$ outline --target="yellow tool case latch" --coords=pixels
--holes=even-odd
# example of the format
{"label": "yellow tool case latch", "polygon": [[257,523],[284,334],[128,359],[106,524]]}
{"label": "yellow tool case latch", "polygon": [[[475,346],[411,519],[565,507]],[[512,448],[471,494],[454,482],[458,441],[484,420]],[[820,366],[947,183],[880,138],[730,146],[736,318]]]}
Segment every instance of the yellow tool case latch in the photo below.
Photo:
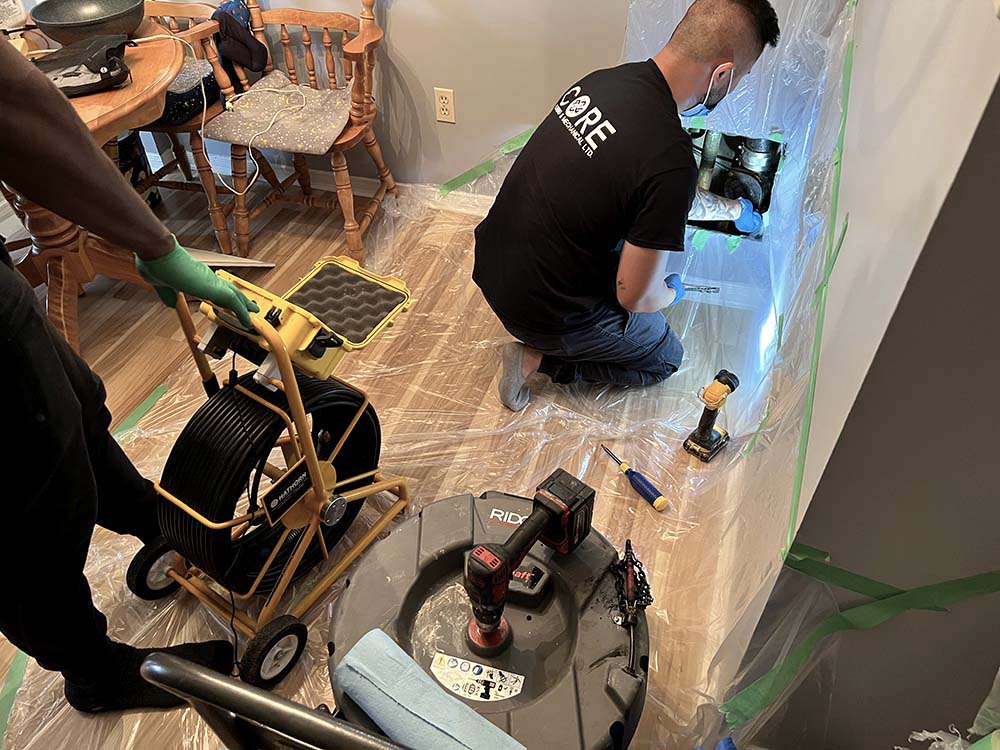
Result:
{"label": "yellow tool case latch", "polygon": [[[227,272],[218,270],[217,275],[231,282],[257,304],[265,318],[277,331],[297,368],[307,375],[322,380],[329,378],[345,353],[366,347],[412,303],[410,293],[404,282],[395,277],[378,275],[361,267],[355,260],[345,257],[329,257],[320,261],[284,295],[280,297]],[[257,332],[244,329],[230,312],[203,301],[201,311],[222,331],[235,332],[252,341],[266,353],[270,346]],[[231,334],[216,337],[217,329],[205,337],[204,351],[212,357],[231,346]],[[264,377],[275,376],[266,358],[259,363]],[[253,361],[251,353],[239,351]]]}

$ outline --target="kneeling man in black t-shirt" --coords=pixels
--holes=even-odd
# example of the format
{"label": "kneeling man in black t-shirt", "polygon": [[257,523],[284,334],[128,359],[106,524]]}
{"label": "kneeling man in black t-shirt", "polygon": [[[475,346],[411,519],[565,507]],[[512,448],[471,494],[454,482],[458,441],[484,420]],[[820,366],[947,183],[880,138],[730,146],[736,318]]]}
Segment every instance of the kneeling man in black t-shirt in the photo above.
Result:
{"label": "kneeling man in black t-shirt", "polygon": [[477,227],[474,279],[506,329],[521,342],[505,346],[499,397],[509,409],[525,408],[531,396],[524,382],[537,371],[559,383],[586,382],[641,386],[660,382],[678,370],[684,350],[661,312],[684,296],[684,287],[677,274],[666,275],[667,251],[683,251],[686,220],[695,197],[697,170],[690,140],[678,117],[708,114],[748,73],[766,45],[776,45],[779,33],[777,17],[768,0],[695,0],[664,49],[654,59],[591,73],[564,93],[522,151],[506,179],[487,218]]}

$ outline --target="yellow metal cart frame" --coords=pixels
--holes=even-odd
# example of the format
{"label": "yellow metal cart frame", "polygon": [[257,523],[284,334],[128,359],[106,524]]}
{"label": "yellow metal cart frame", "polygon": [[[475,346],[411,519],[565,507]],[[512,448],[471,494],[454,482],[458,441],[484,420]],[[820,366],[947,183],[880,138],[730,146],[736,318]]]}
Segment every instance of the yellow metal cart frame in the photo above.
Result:
{"label": "yellow metal cart frame", "polygon": [[[255,597],[262,581],[292,530],[305,529],[256,619],[236,607],[211,586],[209,576],[176,553],[146,556],[145,575],[161,574],[198,599],[251,640],[241,665],[241,674],[248,682],[269,687],[281,680],[294,664],[305,644],[304,627],[299,622],[293,633],[279,627],[267,644],[255,642],[281,618],[301,618],[411,502],[406,479],[386,475],[380,468],[352,477],[338,478],[333,462],[370,403],[366,392],[331,374],[345,353],[365,347],[410,304],[409,293],[402,281],[369,273],[348,258],[325,258],[282,298],[221,270],[218,275],[229,280],[258,305],[261,312],[251,314],[253,332],[242,328],[229,313],[203,302],[200,309],[216,325],[240,334],[265,350],[278,377],[263,376],[264,385],[282,391],[288,404],[287,412],[239,384],[231,385],[244,396],[277,413],[286,426],[286,433],[277,440],[285,459],[286,469],[266,462],[262,472],[274,482],[306,467],[310,489],[276,518],[271,518],[265,501],[263,507],[226,521],[213,521],[156,483],[158,496],[214,532],[230,529],[234,541],[255,523],[283,524],[283,532],[249,590],[229,593],[234,599],[245,601]],[[403,299],[362,341],[351,341],[341,335],[336,346],[310,355],[309,346],[319,336],[337,334],[307,310],[288,300],[329,264],[398,293]],[[302,596],[281,612],[284,599],[309,546],[318,540],[325,562],[331,557],[320,528],[333,503],[359,503],[381,492],[389,492],[396,500],[340,559]],[[362,403],[328,458],[320,459],[311,436],[311,428],[296,377],[296,368],[314,378],[332,380],[360,395]],[[208,393],[220,388],[183,295],[179,295],[176,310],[192,356]],[[341,493],[337,489],[371,479],[372,483]],[[246,659],[253,654],[260,663],[247,665]],[[302,643],[290,643],[294,634]]]}

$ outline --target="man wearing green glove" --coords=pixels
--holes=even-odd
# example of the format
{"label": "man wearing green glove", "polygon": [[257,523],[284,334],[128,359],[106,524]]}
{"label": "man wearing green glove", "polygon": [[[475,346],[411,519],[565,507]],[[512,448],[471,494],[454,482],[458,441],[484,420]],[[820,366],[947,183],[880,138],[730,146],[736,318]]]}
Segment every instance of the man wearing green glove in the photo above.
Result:
{"label": "man wearing green glove", "polygon": [[[182,701],[142,680],[138,668],[148,651],[110,640],[105,617],[95,608],[83,569],[95,523],[120,534],[131,534],[149,544],[160,536],[151,482],[141,477],[109,432],[110,419],[102,382],[51,326],[0,241],[0,361],[4,362],[3,429],[0,441],[0,472],[16,481],[0,500],[0,568],[8,571],[0,604],[0,632],[44,667],[64,674],[66,697],[75,708],[87,712],[178,706]],[[231,309],[246,326],[256,306],[183,249],[95,144],[67,100],[9,44],[0,39],[0,179],[33,201],[136,253],[138,270],[169,306],[176,304],[178,291]],[[233,662],[232,646],[225,640],[154,649],[177,654],[228,674]]]}

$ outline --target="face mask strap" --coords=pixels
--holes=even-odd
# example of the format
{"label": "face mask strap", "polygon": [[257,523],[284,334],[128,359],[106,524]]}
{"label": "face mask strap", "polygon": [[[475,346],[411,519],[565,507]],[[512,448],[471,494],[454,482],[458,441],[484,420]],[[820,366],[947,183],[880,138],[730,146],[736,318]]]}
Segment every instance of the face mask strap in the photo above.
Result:
{"label": "face mask strap", "polygon": [[[710,106],[708,102],[711,95],[714,80],[716,73],[723,65],[719,65],[713,72],[705,98],[703,99],[702,106],[712,111],[717,104]],[[727,91],[723,98],[727,97],[731,93],[733,78],[733,72],[734,68],[729,69],[730,74],[729,85],[728,83]],[[722,99],[718,100],[721,102]]]}

